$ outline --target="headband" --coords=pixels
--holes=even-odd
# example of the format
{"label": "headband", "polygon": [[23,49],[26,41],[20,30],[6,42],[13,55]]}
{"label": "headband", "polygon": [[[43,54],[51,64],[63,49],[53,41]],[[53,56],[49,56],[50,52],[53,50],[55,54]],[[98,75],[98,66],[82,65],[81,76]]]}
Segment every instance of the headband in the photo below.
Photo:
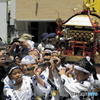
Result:
{"label": "headband", "polygon": [[9,74],[15,69],[19,68],[22,69],[20,66],[16,66],[12,68],[11,68],[9,72],[7,73]]}
{"label": "headband", "polygon": [[52,53],[52,51],[48,49],[43,50],[46,51],[50,51],[48,52]]}
{"label": "headband", "polygon": [[87,73],[91,73],[89,71],[83,68],[76,65],[74,65],[74,68],[81,71]]}
{"label": "headband", "polygon": [[24,57],[23,57],[21,61],[22,64],[31,64],[36,63],[35,58],[29,55],[28,55]]}
{"label": "headband", "polygon": [[36,51],[38,53],[40,52],[36,49],[34,48],[29,50],[30,51]]}
{"label": "headband", "polygon": [[26,40],[26,41],[29,45],[31,49],[34,48],[34,42],[31,40]]}
{"label": "headband", "polygon": [[57,53],[59,51],[52,51],[52,53]]}

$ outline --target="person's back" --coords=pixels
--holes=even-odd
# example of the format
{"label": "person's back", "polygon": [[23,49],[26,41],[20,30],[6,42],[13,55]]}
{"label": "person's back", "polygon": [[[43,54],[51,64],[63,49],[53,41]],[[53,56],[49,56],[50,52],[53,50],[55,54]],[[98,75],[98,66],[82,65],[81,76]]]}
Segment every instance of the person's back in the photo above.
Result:
{"label": "person's back", "polygon": [[34,48],[34,41],[33,43],[32,38],[33,36],[29,34],[23,34],[20,38],[13,42],[12,41],[12,46],[9,48],[8,53],[11,55],[15,56],[19,53],[24,53],[28,54],[28,51],[33,48]]}
{"label": "person's back", "polygon": [[2,81],[3,78],[6,74],[6,72],[3,66],[0,66],[0,100],[6,100],[3,92],[4,84]]}
{"label": "person's back", "polygon": [[[61,84],[62,86],[60,90],[61,98],[63,98],[65,99],[59,99],[61,100],[65,100],[66,97],[68,100],[68,97],[71,100],[91,100],[89,95],[87,94],[90,93],[92,90],[92,86],[93,88],[91,77],[90,79],[90,74],[91,76],[93,72],[93,76],[94,80],[96,77],[94,77],[95,73],[95,69],[93,65],[94,63],[93,59],[91,59],[91,58],[87,56],[86,58],[83,58],[76,62],[78,63],[74,64],[72,65],[74,66],[68,66],[69,70],[66,71],[66,69],[61,69],[59,72],[59,74],[61,78],[62,84]],[[72,73],[74,70],[74,78],[72,74]],[[68,92],[68,96],[67,98],[66,95]],[[66,94],[65,92],[66,90]]]}
{"label": "person's back", "polygon": [[37,48],[41,53],[43,51],[45,46],[48,42],[48,33],[43,33],[41,36],[41,42],[38,46]]}
{"label": "person's back", "polygon": [[[7,99],[14,100],[35,100],[36,96],[39,95],[37,96],[41,96],[43,95],[49,91],[50,91],[50,85],[43,81],[41,77],[39,75],[36,70],[37,70],[37,66],[38,67],[36,63],[35,58],[34,58],[31,56],[28,55],[24,57],[21,61],[21,63],[24,65],[20,66],[15,63],[11,63],[8,67],[7,69],[8,73],[4,80],[5,85],[4,86],[4,92],[6,96],[6,99],[9,100]],[[31,69],[32,73],[30,73],[30,70],[28,65],[26,68],[26,76],[23,72],[23,68],[21,67],[26,67],[24,66],[28,64],[29,66],[32,62],[34,65],[32,71]],[[32,79],[30,75],[32,75],[33,73],[35,77],[36,76],[34,80]],[[31,65],[30,67],[32,67]]]}
{"label": "person's back", "polygon": [[6,100],[3,92],[4,83],[0,81],[0,100]]}

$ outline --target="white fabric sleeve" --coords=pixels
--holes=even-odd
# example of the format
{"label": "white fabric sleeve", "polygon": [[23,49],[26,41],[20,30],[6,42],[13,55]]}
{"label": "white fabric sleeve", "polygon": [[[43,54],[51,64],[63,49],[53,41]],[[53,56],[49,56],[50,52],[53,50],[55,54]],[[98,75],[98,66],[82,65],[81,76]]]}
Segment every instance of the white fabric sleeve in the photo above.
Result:
{"label": "white fabric sleeve", "polygon": [[69,78],[65,75],[61,75],[61,81],[64,82],[65,80],[66,84],[71,82],[74,81],[73,78]]}
{"label": "white fabric sleeve", "polygon": [[56,70],[55,69],[53,73],[52,71],[54,82],[54,83],[57,87],[58,90],[60,87],[61,80],[59,75],[58,74]]}
{"label": "white fabric sleeve", "polygon": [[100,80],[94,80],[93,86],[94,84],[95,88],[100,88]]}
{"label": "white fabric sleeve", "polygon": [[[12,91],[13,90],[9,89],[5,92],[7,93],[3,95],[8,96],[9,96],[9,99],[11,100],[15,100],[17,99],[13,96]],[[7,100],[8,100],[8,99],[7,98]]]}
{"label": "white fabric sleeve", "polygon": [[46,80],[49,78],[49,71],[48,67],[40,74],[43,75],[44,75]]}
{"label": "white fabric sleeve", "polygon": [[3,81],[4,83],[4,90],[3,88],[4,95],[7,95],[7,92],[10,88],[10,78],[9,80],[8,76],[6,76]]}
{"label": "white fabric sleeve", "polygon": [[39,97],[40,96],[50,93],[51,90],[51,86],[48,84],[50,83],[44,82],[45,83],[45,87],[41,86],[38,82],[36,88],[36,93]]}
{"label": "white fabric sleeve", "polygon": [[65,91],[69,93],[71,95],[73,95],[73,93],[80,93],[82,91],[89,91],[87,90],[91,87],[91,83],[88,81],[84,81],[83,83],[79,82],[75,82],[71,80],[69,80],[71,79],[64,75],[61,75],[61,79],[63,83]]}

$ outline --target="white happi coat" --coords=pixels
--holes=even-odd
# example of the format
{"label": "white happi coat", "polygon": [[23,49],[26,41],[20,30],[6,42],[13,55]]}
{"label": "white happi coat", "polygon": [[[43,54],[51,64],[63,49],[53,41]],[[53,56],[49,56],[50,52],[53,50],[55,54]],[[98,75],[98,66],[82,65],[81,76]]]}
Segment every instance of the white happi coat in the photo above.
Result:
{"label": "white happi coat", "polygon": [[100,80],[100,74],[97,74],[98,79]]}
{"label": "white happi coat", "polygon": [[[78,81],[71,79],[73,78],[69,78],[65,75],[61,75],[61,80],[63,85],[61,87],[60,92],[61,96],[63,96],[67,97],[69,93],[69,96],[70,94],[71,98],[66,100],[90,100],[88,96],[88,92],[92,91],[91,90],[91,81],[89,80],[85,80],[80,82],[76,82]],[[80,98],[80,94],[83,93],[85,95],[87,95],[87,98],[83,99],[84,97],[81,99]]]}
{"label": "white happi coat", "polygon": [[21,89],[19,90],[13,89],[15,88],[13,84],[11,84],[11,81],[8,77],[8,75],[4,80],[4,84],[5,84],[4,88],[4,92],[7,97],[7,99],[5,100],[35,100],[35,98],[38,94],[38,96],[43,96],[45,94],[50,92],[50,85],[49,84],[45,82],[45,87],[41,86],[37,81],[37,80],[32,81],[32,79],[31,78],[27,76],[23,76],[22,79],[23,77],[23,83],[22,81]]}
{"label": "white happi coat", "polygon": [[[57,94],[55,96],[53,95],[52,94],[55,90],[50,89],[52,90],[51,91],[50,94],[51,92],[52,98],[49,100],[59,100],[59,96],[60,96],[58,92],[60,86],[60,82],[61,80],[56,70],[53,71],[55,72],[52,72],[54,80],[55,81],[50,80],[49,77],[49,70],[47,66],[46,70],[41,73],[42,76],[43,74],[48,82],[48,78],[51,82],[51,83],[55,85],[57,89],[56,93],[57,91]],[[45,100],[48,100],[48,96],[47,98],[48,93],[47,95],[46,93]]]}

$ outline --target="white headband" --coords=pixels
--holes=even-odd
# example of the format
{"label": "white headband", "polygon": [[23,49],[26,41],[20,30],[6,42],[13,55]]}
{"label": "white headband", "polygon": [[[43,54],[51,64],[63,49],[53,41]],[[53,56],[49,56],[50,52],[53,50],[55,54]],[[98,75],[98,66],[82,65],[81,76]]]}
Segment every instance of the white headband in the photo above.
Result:
{"label": "white headband", "polygon": [[87,61],[92,65],[93,65],[90,61],[90,57],[88,56],[86,56]]}
{"label": "white headband", "polygon": [[52,51],[48,49],[43,50],[46,51],[50,51],[48,52],[52,53]]}
{"label": "white headband", "polygon": [[23,57],[21,61],[21,64],[31,64],[36,63],[35,58],[29,55],[28,55],[24,57]]}
{"label": "white headband", "polygon": [[25,41],[29,44],[31,49],[35,48],[34,47],[34,42],[30,40]]}
{"label": "white headband", "polygon": [[76,65],[74,65],[74,68],[81,71],[87,73],[91,73],[89,71],[83,68]]}
{"label": "white headband", "polygon": [[21,67],[20,66],[16,66],[12,68],[11,68],[9,72],[7,73],[9,74],[15,69],[20,68],[21,70]]}
{"label": "white headband", "polygon": [[40,52],[36,49],[34,48],[29,50],[30,51],[36,51],[38,53]]}
{"label": "white headband", "polygon": [[59,51],[52,51],[52,53],[57,53]]}

